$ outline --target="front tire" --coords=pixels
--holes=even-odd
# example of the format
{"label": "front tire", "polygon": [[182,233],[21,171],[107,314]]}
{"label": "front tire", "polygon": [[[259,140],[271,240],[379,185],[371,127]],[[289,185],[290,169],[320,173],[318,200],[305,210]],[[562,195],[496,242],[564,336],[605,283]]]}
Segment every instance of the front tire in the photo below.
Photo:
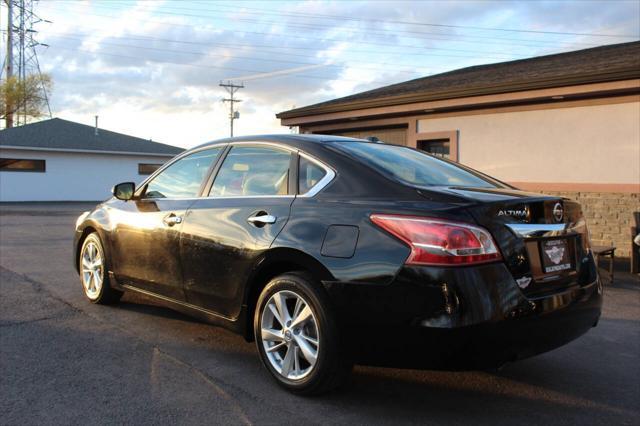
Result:
{"label": "front tire", "polygon": [[93,303],[98,304],[111,304],[119,301],[123,293],[120,291],[111,288],[106,265],[107,261],[103,247],[98,234],[94,232],[88,235],[83,242],[79,258],[79,262],[80,280],[83,287],[85,296]]}
{"label": "front tire", "polygon": [[263,290],[258,301],[254,317],[254,330],[257,346],[263,363],[279,384],[291,392],[304,395],[319,394],[338,387],[346,381],[352,368],[352,364],[340,344],[340,336],[335,316],[331,313],[329,300],[318,282],[306,273],[295,272],[281,275],[271,280]]}

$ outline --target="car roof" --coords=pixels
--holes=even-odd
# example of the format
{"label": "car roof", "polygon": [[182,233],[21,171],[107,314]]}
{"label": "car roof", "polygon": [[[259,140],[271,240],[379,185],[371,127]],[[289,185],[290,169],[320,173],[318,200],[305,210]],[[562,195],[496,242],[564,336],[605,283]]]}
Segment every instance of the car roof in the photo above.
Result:
{"label": "car roof", "polygon": [[286,145],[291,144],[301,145],[312,144],[323,144],[331,142],[371,142],[365,139],[361,139],[332,135],[310,134],[267,134],[265,135],[257,135],[228,138],[221,139],[208,142],[195,147],[192,149],[197,149],[221,143],[246,142],[274,142],[281,143]]}

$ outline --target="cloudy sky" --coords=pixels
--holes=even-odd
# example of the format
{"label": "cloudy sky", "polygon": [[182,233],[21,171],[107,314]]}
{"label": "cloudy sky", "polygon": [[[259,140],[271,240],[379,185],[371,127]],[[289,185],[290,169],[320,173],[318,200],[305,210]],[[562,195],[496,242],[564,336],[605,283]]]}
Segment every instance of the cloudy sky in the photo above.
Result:
{"label": "cloudy sky", "polygon": [[[640,39],[640,1],[380,1],[208,1],[42,0],[36,4],[36,14],[52,23],[37,24],[38,40],[50,47],[38,49],[41,66],[55,81],[50,103],[55,116],[92,125],[94,115],[99,113],[101,127],[145,138],[186,147],[229,135],[227,106],[220,101],[226,94],[218,85],[221,80],[243,81],[246,87],[239,92],[241,118],[236,123],[236,135],[290,132],[277,121],[274,113],[397,82],[477,64],[497,62]],[[2,22],[6,22],[6,7],[2,7]]]}

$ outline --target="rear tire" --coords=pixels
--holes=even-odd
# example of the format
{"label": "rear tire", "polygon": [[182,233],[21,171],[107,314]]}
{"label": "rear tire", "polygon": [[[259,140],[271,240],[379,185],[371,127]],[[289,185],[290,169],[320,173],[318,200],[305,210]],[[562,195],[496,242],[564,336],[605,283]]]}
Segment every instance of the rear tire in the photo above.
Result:
{"label": "rear tire", "polygon": [[258,301],[254,317],[254,330],[257,347],[263,363],[279,384],[291,392],[302,395],[314,395],[323,393],[343,385],[349,377],[353,364],[340,343],[340,335],[337,321],[331,310],[330,300],[323,290],[320,283],[304,272],[293,272],[278,276],[270,281],[263,290]]}
{"label": "rear tire", "polygon": [[83,242],[79,258],[79,263],[80,279],[85,295],[92,303],[99,304],[112,304],[119,301],[123,293],[111,287],[106,265],[108,265],[107,259],[100,238],[95,232],[88,235]]}

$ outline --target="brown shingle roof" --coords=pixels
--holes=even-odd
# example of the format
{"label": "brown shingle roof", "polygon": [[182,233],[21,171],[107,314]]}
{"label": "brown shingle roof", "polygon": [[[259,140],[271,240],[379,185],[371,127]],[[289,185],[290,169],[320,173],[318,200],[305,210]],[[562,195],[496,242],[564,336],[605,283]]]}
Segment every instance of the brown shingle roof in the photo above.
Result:
{"label": "brown shingle roof", "polygon": [[288,118],[378,106],[388,106],[423,101],[519,91],[591,83],[640,78],[640,41],[631,42],[506,62],[474,66],[391,85],[320,103],[279,113],[277,118]]}

